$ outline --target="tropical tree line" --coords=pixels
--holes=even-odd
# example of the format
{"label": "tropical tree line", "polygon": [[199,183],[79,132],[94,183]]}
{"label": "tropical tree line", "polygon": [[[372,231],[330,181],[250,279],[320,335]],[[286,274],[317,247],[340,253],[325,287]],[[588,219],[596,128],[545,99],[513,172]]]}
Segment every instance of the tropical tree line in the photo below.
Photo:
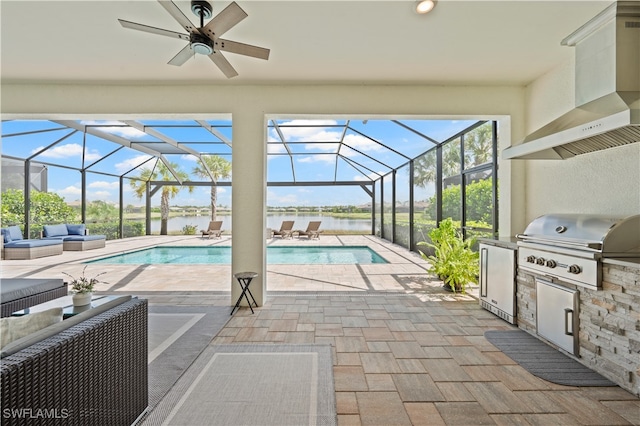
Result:
{"label": "tropical tree line", "polygon": [[[203,155],[199,164],[193,168],[192,173],[197,176],[206,179],[211,179],[212,182],[210,194],[211,210],[211,221],[216,220],[217,212],[217,183],[219,179],[229,178],[231,175],[231,163],[222,157],[215,155]],[[147,181],[164,181],[187,180],[189,175],[180,169],[176,163],[168,163],[175,174],[162,162],[158,160],[153,167],[146,167],[141,170],[137,178],[130,180],[131,187],[138,198],[142,199],[146,193]],[[167,235],[170,209],[170,199],[175,198],[179,192],[186,188],[191,193],[195,189],[191,186],[171,186],[167,185],[162,187],[160,208],[161,218],[161,224],[160,235]]]}

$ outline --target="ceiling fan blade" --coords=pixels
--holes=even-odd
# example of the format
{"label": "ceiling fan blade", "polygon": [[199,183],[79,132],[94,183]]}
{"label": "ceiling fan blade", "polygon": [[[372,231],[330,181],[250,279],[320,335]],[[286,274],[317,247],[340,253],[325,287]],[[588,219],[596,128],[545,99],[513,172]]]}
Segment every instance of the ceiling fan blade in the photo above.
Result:
{"label": "ceiling fan blade", "polygon": [[265,48],[224,39],[219,39],[215,42],[218,49],[224,51],[234,53],[266,60],[269,58],[270,50]]}
{"label": "ceiling fan blade", "polygon": [[195,33],[200,34],[199,30],[197,28],[182,12],[172,1],[157,0],[167,11],[185,30],[191,34]]}
{"label": "ceiling fan blade", "polygon": [[176,32],[158,28],[136,23],[120,19],[117,19],[124,28],[127,28],[160,35],[167,36],[173,38],[178,38],[184,40],[189,41],[190,39],[189,35],[182,34]]}
{"label": "ceiling fan blade", "polygon": [[187,44],[184,48],[173,57],[168,63],[168,64],[172,65],[179,66],[183,65],[187,60],[194,56],[194,52],[191,48],[191,44]]}
{"label": "ceiling fan blade", "polygon": [[220,70],[224,73],[227,78],[232,78],[238,75],[236,71],[228,61],[222,54],[222,53],[218,51],[213,53],[207,56],[220,68]]}
{"label": "ceiling fan blade", "polygon": [[205,35],[214,40],[219,37],[231,28],[248,16],[248,15],[237,3],[232,2],[221,12],[209,21],[202,29]]}

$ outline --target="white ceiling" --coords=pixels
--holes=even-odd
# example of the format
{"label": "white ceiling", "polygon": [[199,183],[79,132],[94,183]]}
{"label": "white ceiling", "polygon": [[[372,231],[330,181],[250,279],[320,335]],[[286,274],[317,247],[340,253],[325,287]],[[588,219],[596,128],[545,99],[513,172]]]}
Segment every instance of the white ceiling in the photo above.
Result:
{"label": "white ceiling", "polygon": [[[223,38],[272,49],[269,61],[224,53],[240,75],[228,81],[207,57],[199,56],[180,67],[166,64],[185,45],[184,41],[122,28],[117,18],[179,32],[185,32],[157,1],[59,1],[1,0],[1,72],[2,82],[70,82],[207,84],[318,83],[351,84],[526,84],[573,56],[573,49],[561,46],[560,41],[611,3],[607,1],[473,1],[441,0],[431,14],[419,15],[414,12],[414,1],[252,1],[236,0],[249,16],[225,34]],[[199,23],[186,0],[174,1],[194,23]],[[219,13],[229,1],[213,1],[214,14]]]}

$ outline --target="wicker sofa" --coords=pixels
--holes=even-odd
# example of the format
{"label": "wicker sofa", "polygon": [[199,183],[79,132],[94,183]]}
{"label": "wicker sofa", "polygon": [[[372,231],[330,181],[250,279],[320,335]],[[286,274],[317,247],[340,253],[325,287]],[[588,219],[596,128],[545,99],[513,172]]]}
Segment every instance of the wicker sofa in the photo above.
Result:
{"label": "wicker sofa", "polygon": [[6,260],[28,260],[47,256],[63,254],[63,241],[51,239],[50,240],[36,239],[24,239],[22,232],[19,226],[10,226],[7,228],[1,228],[2,238],[0,241],[2,244],[2,258]]}
{"label": "wicker sofa", "polygon": [[83,224],[59,224],[55,225],[43,225],[42,240],[63,240],[63,251],[80,251],[105,247],[106,243],[106,235],[89,235],[85,225]]}
{"label": "wicker sofa", "polygon": [[99,307],[84,312],[15,341],[4,347],[1,354],[0,367],[2,393],[3,425],[34,424],[95,425],[132,425],[145,413],[148,405],[147,332],[148,320],[146,299],[119,298]]}
{"label": "wicker sofa", "polygon": [[0,317],[8,317],[14,312],[21,310],[64,296],[68,295],[68,285],[61,279],[34,279],[12,278],[0,279]]}

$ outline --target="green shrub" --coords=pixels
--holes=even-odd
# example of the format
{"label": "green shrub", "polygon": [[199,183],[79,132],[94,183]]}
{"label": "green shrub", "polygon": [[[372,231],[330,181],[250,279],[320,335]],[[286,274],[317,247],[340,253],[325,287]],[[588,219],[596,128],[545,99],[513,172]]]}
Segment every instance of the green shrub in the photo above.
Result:
{"label": "green shrub", "polygon": [[192,225],[186,224],[182,229],[183,234],[186,235],[195,235],[197,227],[197,225]]}
{"label": "green shrub", "polygon": [[464,240],[450,217],[440,223],[439,227],[432,229],[429,233],[431,243],[421,241],[418,245],[431,247],[434,251],[434,255],[428,255],[420,251],[421,256],[432,264],[428,271],[436,275],[446,283],[455,292],[460,291],[464,293],[469,283],[477,284],[479,272],[479,254],[470,248],[475,244],[475,238]]}

